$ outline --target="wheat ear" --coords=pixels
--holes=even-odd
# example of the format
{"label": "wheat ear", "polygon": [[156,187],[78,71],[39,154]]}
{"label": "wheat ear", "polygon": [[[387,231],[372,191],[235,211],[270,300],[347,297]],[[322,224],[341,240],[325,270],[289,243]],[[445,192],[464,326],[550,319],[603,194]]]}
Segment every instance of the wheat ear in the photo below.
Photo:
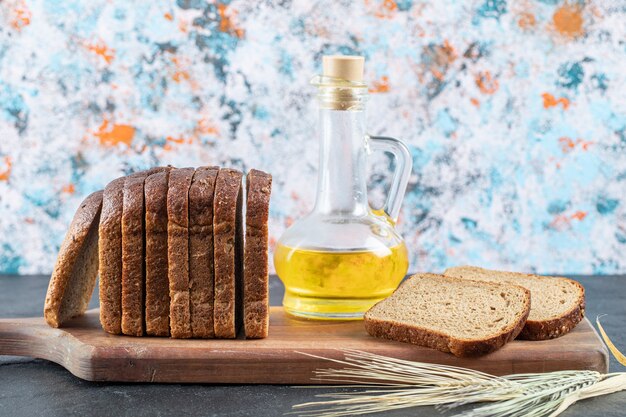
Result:
{"label": "wheat ear", "polygon": [[[603,374],[593,371],[563,371],[544,373],[519,374],[500,377],[465,368],[435,364],[408,361],[355,350],[343,350],[344,360],[326,358],[306,353],[298,352],[304,355],[323,359],[346,366],[340,369],[322,369],[315,372],[315,380],[368,387],[364,391],[344,393],[321,394],[316,396],[325,400],[295,405],[293,414],[298,414],[304,417],[335,417],[373,413],[419,406],[431,405],[439,409],[451,409],[464,405],[485,402],[489,403],[461,413],[462,417],[555,417],[579,400],[626,390],[626,373]],[[618,362],[626,367],[626,358],[611,341],[597,317],[596,322],[603,339]]]}

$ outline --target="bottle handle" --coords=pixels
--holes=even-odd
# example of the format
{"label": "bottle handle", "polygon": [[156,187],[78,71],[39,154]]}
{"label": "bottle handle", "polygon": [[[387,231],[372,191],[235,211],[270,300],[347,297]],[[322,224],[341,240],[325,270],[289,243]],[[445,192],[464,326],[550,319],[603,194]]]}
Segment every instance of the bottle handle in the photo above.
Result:
{"label": "bottle handle", "polygon": [[393,176],[391,185],[382,209],[387,216],[395,223],[397,220],[410,176],[412,171],[412,160],[410,152],[407,146],[401,141],[392,137],[373,136],[367,135],[367,141],[371,149],[391,153],[396,161],[396,167]]}

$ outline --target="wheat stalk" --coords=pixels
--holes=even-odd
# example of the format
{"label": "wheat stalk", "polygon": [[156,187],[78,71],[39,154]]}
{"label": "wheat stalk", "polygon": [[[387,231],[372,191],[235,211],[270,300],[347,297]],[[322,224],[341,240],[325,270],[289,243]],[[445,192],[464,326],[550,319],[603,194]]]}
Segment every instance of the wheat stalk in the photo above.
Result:
{"label": "wheat stalk", "polygon": [[[293,413],[305,417],[336,417],[365,414],[429,405],[448,410],[464,405],[486,402],[488,403],[458,414],[465,417],[555,417],[577,401],[626,389],[626,373],[603,374],[593,371],[564,371],[545,373],[518,374],[500,377],[464,368],[435,364],[408,361],[355,350],[342,350],[345,356],[343,360],[322,357],[306,353],[299,353],[344,365],[341,369],[317,369],[315,380],[343,384],[349,387],[359,386],[366,389],[358,392],[321,394],[316,396],[324,400],[295,405]],[[611,342],[597,318],[598,325],[603,338],[618,361],[623,364],[624,357]]]}

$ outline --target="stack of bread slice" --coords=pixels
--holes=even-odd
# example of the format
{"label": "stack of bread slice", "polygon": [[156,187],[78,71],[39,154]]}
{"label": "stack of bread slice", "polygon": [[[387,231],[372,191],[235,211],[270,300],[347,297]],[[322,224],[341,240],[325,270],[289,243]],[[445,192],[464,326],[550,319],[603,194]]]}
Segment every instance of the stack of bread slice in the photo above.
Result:
{"label": "stack of bread slice", "polygon": [[372,336],[410,343],[433,348],[459,356],[475,356],[495,351],[513,339],[544,340],[561,336],[569,332],[583,319],[585,306],[584,288],[577,282],[571,279],[491,270],[468,266],[449,268],[443,275],[429,274],[417,274],[406,280],[391,296],[372,307],[365,315],[365,328]]}
{"label": "stack of bread slice", "polygon": [[100,322],[107,333],[137,336],[170,336],[174,338],[236,338],[242,328],[246,338],[262,338],[267,336],[269,323],[268,268],[268,218],[272,178],[268,173],[253,169],[245,176],[246,193],[242,187],[243,173],[234,169],[213,167],[187,168],[158,167],[113,180],[105,189],[88,197],[77,211],[61,249],[49,287],[44,310],[45,317],[50,326],[59,327],[69,318],[84,314],[99,271],[100,279]]}

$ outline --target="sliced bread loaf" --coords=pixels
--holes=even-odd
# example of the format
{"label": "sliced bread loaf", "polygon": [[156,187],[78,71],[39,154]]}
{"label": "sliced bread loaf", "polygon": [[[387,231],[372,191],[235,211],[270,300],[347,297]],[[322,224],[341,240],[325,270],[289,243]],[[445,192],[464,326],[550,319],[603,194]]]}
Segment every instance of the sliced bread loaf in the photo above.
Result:
{"label": "sliced bread loaf", "polygon": [[168,229],[168,274],[170,298],[170,333],[173,338],[192,338],[190,310],[189,273],[189,208],[188,195],[194,172],[194,168],[183,168],[170,171],[167,199]]}
{"label": "sliced bread loaf", "polygon": [[570,279],[559,277],[549,277],[519,273],[488,270],[482,268],[467,266],[461,266],[447,269],[444,275],[465,279],[499,283],[512,283],[526,288],[531,292],[532,302],[530,313],[519,338],[530,340],[544,340],[559,337],[569,332],[583,319],[585,310],[585,292],[581,284]]}
{"label": "sliced bread loaf", "polygon": [[268,262],[268,225],[269,209],[272,179],[271,175],[262,171],[251,169],[246,176],[246,224],[244,250],[244,260],[243,321],[246,338],[262,338],[267,337],[269,324]]}
{"label": "sliced bread loaf", "polygon": [[216,337],[225,338],[235,338],[241,322],[242,300],[242,261],[243,243],[242,212],[242,173],[233,169],[220,169],[216,180],[214,202],[213,232],[214,236],[214,262],[215,284],[214,319],[214,329]]}
{"label": "sliced bread loaf", "polygon": [[121,177],[110,182],[104,189],[102,211],[99,226],[99,270],[100,280],[99,285],[100,321],[103,329],[107,332],[113,334],[120,334],[122,313],[121,302],[122,253],[122,243],[121,220],[123,208],[123,195],[125,178]]}
{"label": "sliced bread loaf", "polygon": [[215,336],[213,311],[214,305],[214,264],[213,241],[213,203],[216,177],[219,171],[219,167],[200,167],[195,171],[189,191],[189,274],[190,308],[192,336],[200,338],[211,338]]}
{"label": "sliced bread loaf", "polygon": [[364,316],[365,327],[368,333],[373,336],[430,347],[459,356],[474,356],[489,353],[499,348],[516,337],[523,327],[530,310],[530,292],[522,287],[506,283],[496,283],[476,282],[433,274],[418,274],[409,278],[398,287],[391,296],[373,306]]}
{"label": "sliced bread loaf", "polygon": [[90,195],[82,202],[74,216],[64,240],[61,246],[49,285],[44,306],[44,316],[46,321],[50,326],[59,327],[71,318],[83,314],[86,310],[95,286],[98,270],[98,227],[102,205],[103,192],[99,191]]}
{"label": "sliced bread loaf", "polygon": [[168,336],[170,332],[169,327],[169,315],[170,305],[168,271],[168,226],[167,203],[169,169],[151,175],[146,178],[144,187],[145,209],[145,273],[146,277],[145,284],[145,312],[146,334],[152,336]]}

